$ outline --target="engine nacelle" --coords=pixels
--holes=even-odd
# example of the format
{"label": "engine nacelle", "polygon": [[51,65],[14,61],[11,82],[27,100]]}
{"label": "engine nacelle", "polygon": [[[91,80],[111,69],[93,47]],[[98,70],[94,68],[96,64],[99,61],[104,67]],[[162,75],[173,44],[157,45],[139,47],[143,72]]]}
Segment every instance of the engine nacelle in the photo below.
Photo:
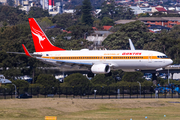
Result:
{"label": "engine nacelle", "polygon": [[91,67],[91,71],[96,74],[106,74],[110,72],[110,68],[109,65],[105,64],[95,64]]}

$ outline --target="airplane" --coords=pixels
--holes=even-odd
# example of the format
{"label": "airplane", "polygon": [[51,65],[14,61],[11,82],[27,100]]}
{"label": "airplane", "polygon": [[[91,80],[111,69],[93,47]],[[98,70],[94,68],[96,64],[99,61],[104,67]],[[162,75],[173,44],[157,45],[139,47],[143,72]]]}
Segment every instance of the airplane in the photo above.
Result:
{"label": "airplane", "polygon": [[88,69],[89,73],[88,72],[88,77],[93,77],[95,73],[96,74],[105,74],[110,76],[111,74],[111,70],[118,70],[120,69],[126,72],[133,72],[143,70],[154,70],[159,68],[163,68],[173,63],[173,61],[164,54],[160,52],[148,50],[135,50],[135,48],[131,40],[129,38],[130,46],[131,50],[91,50],[87,49],[75,50],[67,50],[54,46],[49,40],[43,31],[34,18],[29,18],[29,22],[31,31],[36,52],[32,53],[29,53],[24,44],[22,44],[25,54],[29,57],[31,57],[39,60],[45,63],[60,67],[64,69],[65,70],[72,70],[76,71],[82,69]]}

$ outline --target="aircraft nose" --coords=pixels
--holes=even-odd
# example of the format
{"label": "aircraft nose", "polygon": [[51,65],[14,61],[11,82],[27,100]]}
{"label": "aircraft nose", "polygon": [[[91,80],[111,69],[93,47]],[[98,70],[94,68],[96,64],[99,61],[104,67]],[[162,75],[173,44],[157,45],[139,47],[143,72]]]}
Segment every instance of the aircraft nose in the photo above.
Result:
{"label": "aircraft nose", "polygon": [[168,62],[169,64],[169,65],[173,63],[173,60],[171,59],[170,58]]}

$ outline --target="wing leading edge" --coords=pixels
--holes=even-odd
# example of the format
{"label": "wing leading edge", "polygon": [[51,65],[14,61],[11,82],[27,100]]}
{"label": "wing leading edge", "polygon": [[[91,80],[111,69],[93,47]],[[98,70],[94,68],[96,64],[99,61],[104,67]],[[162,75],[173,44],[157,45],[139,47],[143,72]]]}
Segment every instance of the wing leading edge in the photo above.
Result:
{"label": "wing leading edge", "polygon": [[75,66],[79,67],[79,69],[83,67],[89,68],[94,64],[92,63],[75,62],[70,61],[58,60],[50,59],[38,57],[35,59],[37,59],[45,63],[46,63],[56,66],[58,65],[60,67],[70,67],[71,68]]}

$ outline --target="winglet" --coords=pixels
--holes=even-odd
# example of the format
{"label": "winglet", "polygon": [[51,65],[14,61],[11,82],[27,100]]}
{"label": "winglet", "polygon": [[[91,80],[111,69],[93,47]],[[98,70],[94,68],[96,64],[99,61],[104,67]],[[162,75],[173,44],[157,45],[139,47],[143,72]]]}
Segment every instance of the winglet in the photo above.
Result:
{"label": "winglet", "polygon": [[25,52],[26,56],[31,57],[32,57],[29,53],[24,44],[22,44],[23,48]]}
{"label": "winglet", "polygon": [[135,50],[135,48],[130,38],[129,41],[129,42],[131,50]]}

